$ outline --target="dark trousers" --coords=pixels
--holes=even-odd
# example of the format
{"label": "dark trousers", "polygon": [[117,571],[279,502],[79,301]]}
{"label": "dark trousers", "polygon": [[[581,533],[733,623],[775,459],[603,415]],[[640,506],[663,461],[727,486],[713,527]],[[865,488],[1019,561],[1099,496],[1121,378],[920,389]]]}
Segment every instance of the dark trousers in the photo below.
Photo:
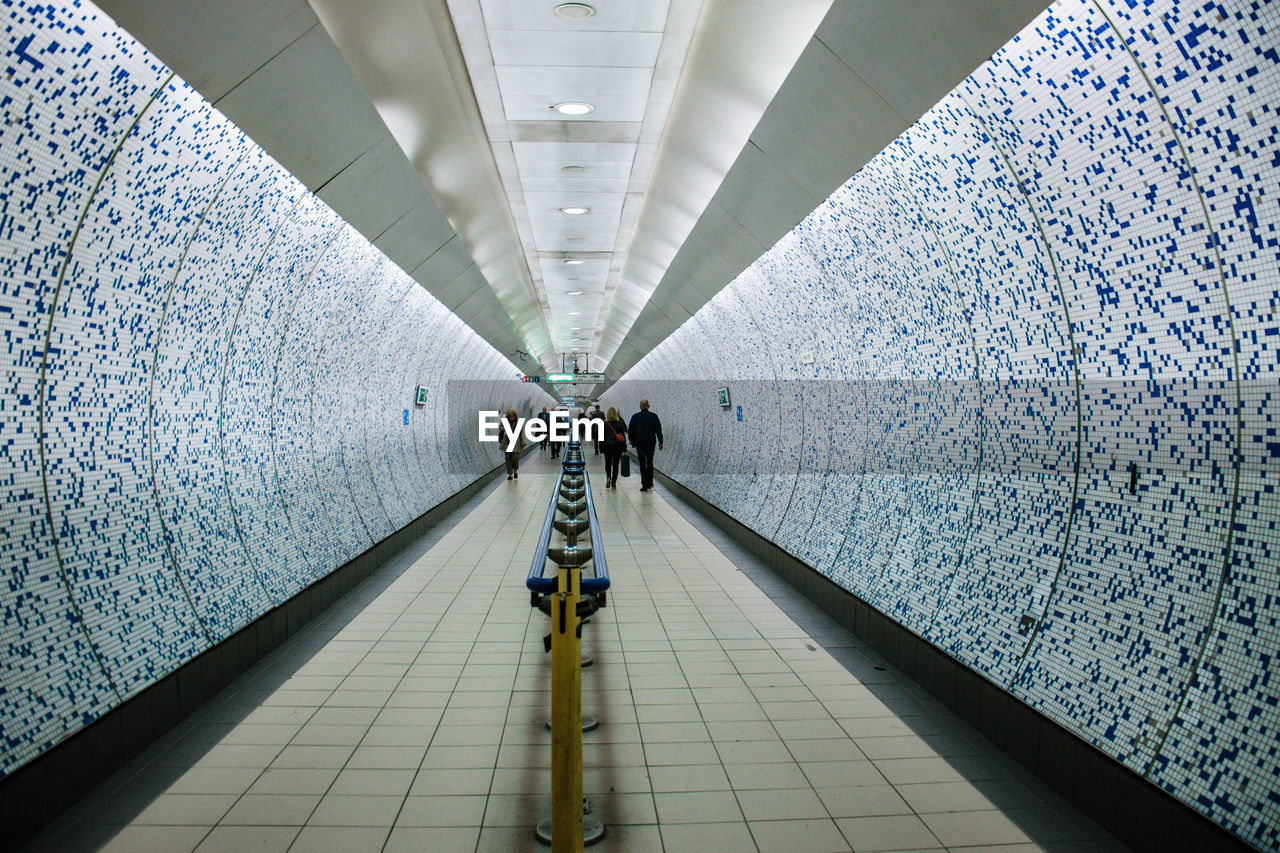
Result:
{"label": "dark trousers", "polygon": [[635,446],[635,451],[640,469],[641,483],[641,488],[651,488],[653,485],[653,462],[655,449],[655,445],[651,444],[646,446]]}
{"label": "dark trousers", "polygon": [[603,451],[605,458],[605,471],[607,481],[614,481],[618,478],[622,449],[606,447]]}

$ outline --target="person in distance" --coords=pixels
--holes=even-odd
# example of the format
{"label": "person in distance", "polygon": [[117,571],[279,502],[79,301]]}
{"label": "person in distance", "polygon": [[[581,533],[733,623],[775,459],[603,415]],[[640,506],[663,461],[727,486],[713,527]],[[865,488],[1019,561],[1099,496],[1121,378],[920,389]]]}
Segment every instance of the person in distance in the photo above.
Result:
{"label": "person in distance", "polygon": [[[517,433],[515,449],[505,453],[505,460],[507,475],[507,480],[518,479],[518,468],[520,456],[525,448],[523,429]],[[514,409],[507,409],[506,418],[510,425],[514,432],[518,421],[518,412]]]}

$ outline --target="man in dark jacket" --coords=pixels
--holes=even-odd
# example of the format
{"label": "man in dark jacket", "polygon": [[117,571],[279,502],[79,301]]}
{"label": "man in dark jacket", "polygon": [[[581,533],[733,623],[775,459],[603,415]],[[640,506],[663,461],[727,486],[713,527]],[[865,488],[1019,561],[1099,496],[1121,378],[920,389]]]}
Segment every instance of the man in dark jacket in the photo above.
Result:
{"label": "man in dark jacket", "polygon": [[649,401],[643,398],[640,402],[640,411],[633,415],[628,426],[628,435],[636,453],[641,475],[641,492],[651,490],[653,486],[653,461],[656,441],[657,449],[661,450],[663,446],[663,436],[660,420],[657,415],[649,411]]}
{"label": "man in dark jacket", "polygon": [[[594,404],[594,409],[587,415],[593,420],[605,421],[605,414],[601,409],[598,402]],[[599,438],[593,438],[593,442],[596,456],[603,454],[602,442]]]}
{"label": "man in dark jacket", "polygon": [[[543,422],[544,427],[549,427],[550,416],[547,407],[543,406],[542,410],[536,417]],[[540,451],[547,449],[549,445],[549,433],[544,430],[544,437],[540,444]]]}

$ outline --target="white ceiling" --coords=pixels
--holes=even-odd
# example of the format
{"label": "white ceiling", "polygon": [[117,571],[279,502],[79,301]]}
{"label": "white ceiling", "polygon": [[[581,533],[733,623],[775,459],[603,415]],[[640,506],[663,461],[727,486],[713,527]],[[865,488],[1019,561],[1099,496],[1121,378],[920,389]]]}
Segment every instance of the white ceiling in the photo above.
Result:
{"label": "white ceiling", "polygon": [[[1044,7],[1047,0],[598,0],[591,18],[560,18],[549,0],[96,0],[99,4],[337,211],[489,341],[526,368],[557,369],[563,351],[588,350],[591,369],[621,375]],[[550,106],[565,99],[590,102],[596,110],[577,119],[554,113]],[[591,208],[583,217],[560,212],[569,205]]]}
{"label": "white ceiling", "polygon": [[[555,3],[520,0],[447,0],[487,133],[556,353],[587,352],[584,366],[594,367],[588,355],[598,351],[599,332],[607,307],[604,294],[611,273],[621,266],[614,253],[625,253],[702,0],[594,0],[589,17],[567,17],[557,14]],[[595,108],[584,116],[566,116],[550,107],[564,101],[584,102]],[[563,208],[588,208],[586,214],[566,215]]]}
{"label": "white ceiling", "polygon": [[[415,164],[489,280],[495,281],[480,259],[503,259],[508,278],[517,267],[527,286],[494,290],[546,368],[558,370],[564,353],[586,352],[582,367],[603,368],[648,299],[831,3],[823,0],[593,0],[589,17],[560,16],[553,0],[378,0],[376,16],[355,0],[310,0],[323,24],[409,158]],[[452,82],[459,91],[447,93],[475,112],[474,121],[446,121],[449,138],[488,149],[493,174],[471,191],[443,197],[422,141],[441,125],[440,94],[426,90]],[[477,213],[476,197],[494,205],[493,176],[498,180],[509,231],[494,222],[468,232],[464,223]],[[449,77],[426,65],[451,42],[466,73]],[[551,107],[566,100],[591,104],[591,113],[565,116]],[[422,7],[446,10],[434,16],[435,32],[425,29]],[[565,214],[569,207],[587,207],[586,215]]]}

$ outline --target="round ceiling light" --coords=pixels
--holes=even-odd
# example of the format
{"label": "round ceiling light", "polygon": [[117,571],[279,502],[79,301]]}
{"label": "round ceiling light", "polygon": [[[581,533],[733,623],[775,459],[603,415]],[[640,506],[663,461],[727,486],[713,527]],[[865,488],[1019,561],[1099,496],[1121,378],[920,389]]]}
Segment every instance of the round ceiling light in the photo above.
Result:
{"label": "round ceiling light", "polygon": [[589,208],[576,206],[571,207],[565,207],[560,209],[561,212],[567,215],[581,215],[589,213]]}
{"label": "round ceiling light", "polygon": [[585,3],[574,2],[560,3],[553,8],[556,15],[567,18],[587,18],[595,15],[595,8]]}
{"label": "round ceiling light", "polygon": [[562,114],[575,116],[588,114],[594,110],[594,106],[590,104],[582,102],[560,102],[551,107]]}
{"label": "round ceiling light", "polygon": [[564,260],[564,264],[571,265],[580,265],[584,263],[583,259],[572,258],[568,258]]}

